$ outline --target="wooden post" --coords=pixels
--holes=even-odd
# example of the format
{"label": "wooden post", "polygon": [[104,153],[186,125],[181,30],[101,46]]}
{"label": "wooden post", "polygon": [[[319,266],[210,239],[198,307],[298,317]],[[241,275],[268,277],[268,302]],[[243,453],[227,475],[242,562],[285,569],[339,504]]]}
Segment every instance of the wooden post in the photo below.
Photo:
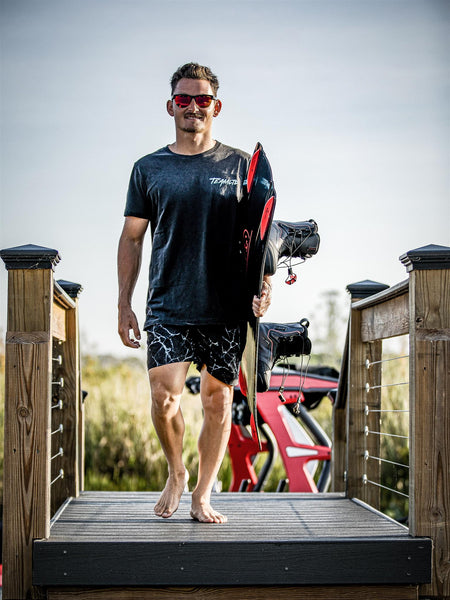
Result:
{"label": "wooden post", "polygon": [[22,599],[31,595],[32,581],[32,539],[48,537],[50,516],[50,413],[52,345],[53,268],[60,260],[57,250],[30,245],[20,247],[2,250],[0,254],[8,270],[8,308],[5,361],[4,501],[3,524],[3,595],[5,599]]}
{"label": "wooden post", "polygon": [[450,596],[450,480],[450,247],[431,245],[404,253],[399,259],[406,266],[410,279],[410,502],[409,513],[410,533],[414,536],[427,536],[433,539],[433,583],[421,587],[420,594],[442,598]]}
{"label": "wooden post", "polygon": [[331,492],[344,492],[346,485],[346,445],[347,441],[346,434],[348,371],[348,362],[349,344],[348,342],[349,332],[348,328],[347,330],[340,370],[338,388],[333,408],[332,420],[333,424],[332,429],[332,450],[331,473]]}
{"label": "wooden post", "polygon": [[[368,419],[365,413],[366,403],[372,408],[378,407],[380,395],[373,390],[368,394],[366,387],[367,382],[371,386],[375,385],[375,379],[380,376],[381,371],[377,368],[372,368],[368,371],[366,365],[367,360],[372,363],[381,359],[381,342],[363,342],[361,338],[361,311],[351,308],[350,313],[348,347],[347,405],[346,426],[347,451],[346,456],[346,492],[349,497],[357,497],[361,499],[375,507],[379,507],[379,491],[364,484],[364,474],[370,480],[379,481],[379,465],[374,461],[366,462],[365,457],[366,448],[374,456],[379,456],[379,436],[365,436],[365,427],[367,424],[372,432],[378,429],[378,421],[372,417]],[[347,286],[347,290],[351,294],[352,304],[358,300],[382,291],[390,286],[367,280]]]}
{"label": "wooden post", "polygon": [[69,345],[66,352],[67,356],[67,369],[70,373],[71,391],[71,397],[70,402],[73,407],[73,422],[77,425],[76,444],[73,454],[75,462],[73,466],[73,485],[68,491],[68,495],[77,496],[84,487],[84,438],[85,434],[84,423],[84,403],[81,388],[81,365],[80,358],[78,297],[83,288],[80,284],[63,280],[58,280],[58,283],[73,301],[75,306],[74,310],[67,313],[66,321],[67,325]]}
{"label": "wooden post", "polygon": [[[51,492],[51,510],[52,516],[65,500],[71,496],[75,497],[79,495],[80,487],[80,450],[79,439],[80,429],[79,425],[80,417],[80,366],[78,320],[78,295],[81,290],[81,285],[61,280],[55,286],[55,304],[63,308],[64,326],[64,335],[54,340],[55,355],[53,365],[53,378],[56,382],[60,381],[64,384],[53,389],[54,406],[58,404],[56,400],[61,400],[61,409],[53,408],[52,413],[52,430],[54,431],[62,424],[62,434],[56,434],[52,446],[52,454],[55,458],[52,462],[51,476],[54,481]],[[60,470],[64,476],[57,479]],[[58,455],[61,450],[63,455]],[[60,356],[60,360],[55,359]]]}

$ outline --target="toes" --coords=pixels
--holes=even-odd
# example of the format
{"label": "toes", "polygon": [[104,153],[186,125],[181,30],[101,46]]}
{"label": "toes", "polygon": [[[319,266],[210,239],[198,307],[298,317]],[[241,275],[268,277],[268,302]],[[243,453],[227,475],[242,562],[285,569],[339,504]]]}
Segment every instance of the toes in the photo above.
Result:
{"label": "toes", "polygon": [[174,513],[172,512],[175,512],[165,508],[158,509],[160,508],[155,507],[154,510],[155,515],[159,517],[165,518],[169,518]]}
{"label": "toes", "polygon": [[155,505],[154,510],[155,515],[159,517],[166,518],[168,518],[172,516],[176,511],[179,505],[175,506],[172,510],[171,503],[172,502],[162,502],[162,503]]}
{"label": "toes", "polygon": [[202,523],[212,523],[214,522],[213,518],[206,515],[198,515],[192,512],[191,513],[191,517],[195,520]]}
{"label": "toes", "polygon": [[178,508],[181,496],[188,478],[187,470],[181,482],[179,481],[173,481],[173,479],[169,478],[163,491],[158,501],[154,507],[154,512],[156,516],[164,518],[169,518],[175,513]]}
{"label": "toes", "polygon": [[211,523],[216,522],[213,517],[206,514],[200,513],[196,513],[192,511],[191,510],[190,516],[191,514],[191,518],[199,522],[204,523]]}
{"label": "toes", "polygon": [[162,517],[166,517],[165,518],[169,517],[173,514],[170,510],[165,508],[166,507],[159,507],[155,506],[154,508],[154,512],[156,516]]}
{"label": "toes", "polygon": [[218,523],[218,524],[227,522],[227,517],[217,512],[211,508],[209,509],[203,509],[196,511],[192,509],[190,513],[192,519],[205,523]]}
{"label": "toes", "polygon": [[217,520],[216,522],[221,523],[226,523],[228,519],[227,518],[226,516],[219,513],[215,513],[217,514],[215,515]]}

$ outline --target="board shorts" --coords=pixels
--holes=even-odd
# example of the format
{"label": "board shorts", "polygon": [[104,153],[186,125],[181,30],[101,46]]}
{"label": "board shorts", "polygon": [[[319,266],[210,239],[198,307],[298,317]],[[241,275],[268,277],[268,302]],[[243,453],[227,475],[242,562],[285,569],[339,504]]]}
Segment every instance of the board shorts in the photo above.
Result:
{"label": "board shorts", "polygon": [[147,327],[147,363],[148,369],[178,362],[194,362],[200,371],[204,365],[209,374],[228,385],[235,385],[238,380],[240,363],[245,342],[245,330],[242,325],[232,326],[221,325],[205,326],[182,326],[156,323]]}

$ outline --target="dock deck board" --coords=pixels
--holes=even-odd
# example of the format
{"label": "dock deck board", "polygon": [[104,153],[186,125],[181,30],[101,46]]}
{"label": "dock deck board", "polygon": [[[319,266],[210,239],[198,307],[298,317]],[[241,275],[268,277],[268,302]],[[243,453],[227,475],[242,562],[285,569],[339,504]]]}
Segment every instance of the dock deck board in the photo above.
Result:
{"label": "dock deck board", "polygon": [[228,523],[220,525],[198,523],[189,518],[190,494],[184,494],[177,512],[169,519],[160,519],[153,515],[153,507],[160,494],[149,492],[85,492],[68,503],[53,522],[49,539],[34,541],[33,581],[35,585],[262,585],[418,584],[428,582],[431,577],[431,541],[425,538],[412,538],[405,527],[358,502],[337,494],[312,494],[276,493],[272,494],[222,493],[215,496],[214,506],[228,516]]}

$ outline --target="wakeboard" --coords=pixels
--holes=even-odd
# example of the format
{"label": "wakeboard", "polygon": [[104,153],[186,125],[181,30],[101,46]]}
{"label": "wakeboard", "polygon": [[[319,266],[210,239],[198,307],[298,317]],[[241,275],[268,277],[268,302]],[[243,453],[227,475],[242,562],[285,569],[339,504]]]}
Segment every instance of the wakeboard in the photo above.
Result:
{"label": "wakeboard", "polygon": [[259,331],[259,318],[254,316],[252,308],[253,297],[260,295],[264,273],[265,260],[276,201],[276,195],[274,187],[271,167],[261,144],[258,141],[249,165],[247,176],[247,195],[243,202],[242,229],[242,243],[245,265],[246,297],[246,342],[241,362],[239,381],[241,392],[246,396],[251,415],[251,426],[253,438],[261,445],[257,419],[257,399],[256,395],[257,367],[257,355]]}

